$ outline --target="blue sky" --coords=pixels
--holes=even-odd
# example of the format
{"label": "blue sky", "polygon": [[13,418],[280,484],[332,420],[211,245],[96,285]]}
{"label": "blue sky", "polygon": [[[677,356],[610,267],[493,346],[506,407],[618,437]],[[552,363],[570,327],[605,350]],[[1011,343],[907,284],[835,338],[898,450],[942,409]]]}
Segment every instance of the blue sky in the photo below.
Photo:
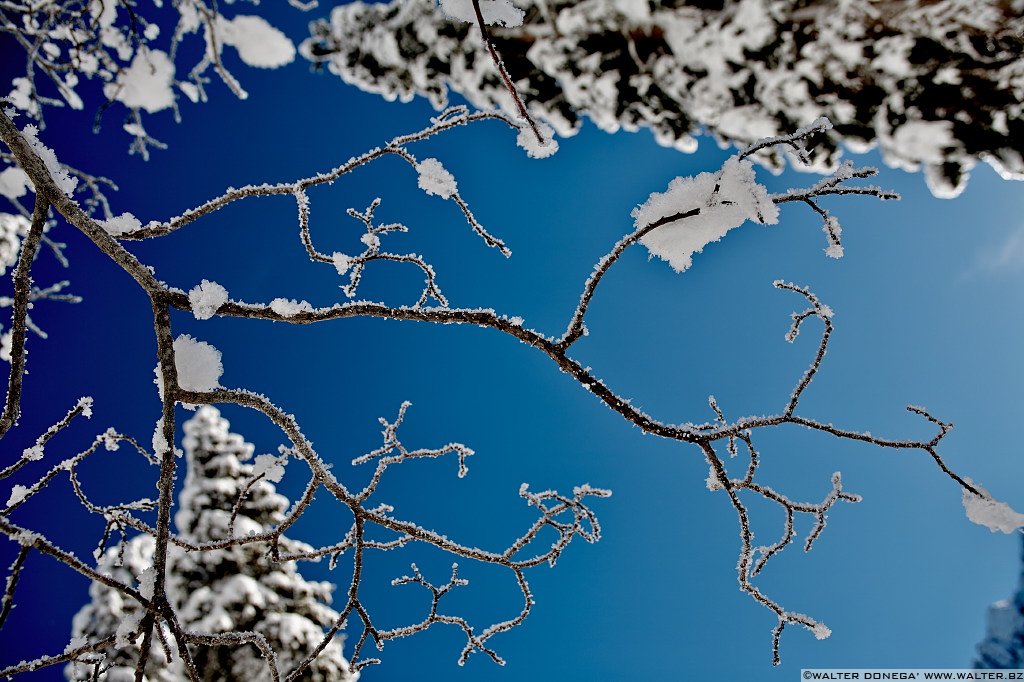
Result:
{"label": "blue sky", "polygon": [[[813,553],[793,546],[767,568],[757,584],[786,606],[824,621],[834,632],[825,642],[791,626],[782,638],[782,667],[770,667],[771,615],[738,590],[734,570],[739,543],[736,517],[723,496],[705,490],[706,467],[697,449],[643,435],[559,372],[547,357],[490,330],[350,319],[310,328],[241,320],[198,320],[178,314],[173,328],[214,344],[224,355],[223,385],[256,389],[299,418],[305,432],[341,478],[360,479],[347,462],[379,445],[377,416],[393,417],[403,399],[413,403],[401,435],[414,448],[459,441],[475,449],[468,477],[459,481],[452,461],[414,462],[392,470],[377,496],[403,515],[470,545],[501,550],[533,519],[516,493],[521,482],[567,491],[583,481],[615,491],[612,499],[593,502],[605,534],[598,545],[574,544],[554,568],[529,573],[537,606],[524,625],[491,641],[508,666],[475,655],[463,669],[454,664],[463,643],[451,628],[389,644],[362,679],[547,680],[792,679],[801,667],[967,667],[982,632],[986,606],[1015,588],[1020,540],[991,532],[966,520],[957,487],[923,454],[890,452],[785,428],[759,438],[763,480],[799,499],[821,499],[835,470],[863,503],[836,506]],[[806,208],[787,206],[777,227],[745,226],[700,254],[682,276],[633,247],[603,283],[574,355],[622,395],[665,422],[709,420],[706,398],[713,393],[728,416],[779,411],[815,347],[816,328],[790,346],[782,339],[799,299],[770,286],[776,277],[811,286],[836,312],[836,335],[823,371],[802,402],[805,415],[882,435],[920,437],[931,431],[903,406],[918,403],[958,425],[942,446],[947,462],[1017,508],[1024,508],[1019,437],[1024,336],[1024,193],[983,165],[957,200],[933,199],[920,176],[883,168],[877,183],[904,194],[899,204],[852,197],[828,204],[844,225],[845,259],[827,260],[819,221]],[[389,248],[424,254],[453,306],[492,307],[552,336],[563,329],[592,265],[632,224],[629,211],[674,177],[716,168],[729,155],[706,138],[693,156],[658,147],[647,133],[607,135],[587,126],[550,160],[528,160],[504,126],[484,122],[415,146],[413,154],[442,159],[482,223],[514,250],[508,261],[471,233],[454,205],[418,191],[412,169],[392,158],[312,193],[313,236],[323,251],[359,249],[359,225],[343,212],[382,197],[378,216],[410,226]],[[106,113],[101,134],[91,134],[92,115],[52,112],[41,138],[71,165],[109,175],[121,185],[112,205],[146,220],[169,218],[233,185],[293,178],[324,170],[396,135],[423,127],[432,113],[424,102],[388,103],[298,64],[273,72],[238,71],[251,97],[242,103],[216,85],[208,105],[183,104],[180,126],[166,112],[148,119],[149,131],[170,146],[147,162],[128,156],[118,110]],[[3,450],[17,453],[84,394],[96,398],[95,417],[62,433],[50,460],[76,452],[110,425],[148,442],[158,412],[149,306],[131,280],[78,235],[60,226],[72,265],[66,272],[43,256],[37,282],[68,278],[85,303],[41,306],[32,315],[52,338],[31,341],[24,419]],[[280,296],[326,305],[342,299],[337,274],[304,258],[290,199],[267,199],[233,206],[172,236],[132,247],[160,278],[186,290],[206,277],[224,285],[234,298],[262,302]],[[71,616],[86,599],[86,584],[44,557],[32,556],[5,632],[0,664],[61,650],[69,637]],[[385,627],[418,620],[426,603],[414,588],[389,586],[413,561],[442,583],[451,559],[415,547],[371,562],[367,602]],[[42,529],[63,546],[87,557],[102,527],[78,513],[65,479],[15,513],[14,522]],[[463,565],[471,584],[449,606],[481,626],[517,613],[519,594],[509,575]],[[152,495],[156,473],[122,453],[102,454],[81,474],[97,501]],[[419,279],[401,267],[368,268],[363,296],[412,304]],[[325,498],[293,534],[314,543],[339,539],[349,519]],[[272,426],[245,411],[224,409],[233,426],[266,453],[282,442]],[[754,530],[765,544],[781,534],[781,515],[758,507]],[[774,191],[814,182],[814,176],[790,172],[763,180]],[[293,497],[305,480],[294,462],[281,489]],[[345,584],[345,577],[313,565],[307,574]],[[13,546],[4,543],[0,561],[9,563]],[[872,153],[854,160],[880,166]]]}

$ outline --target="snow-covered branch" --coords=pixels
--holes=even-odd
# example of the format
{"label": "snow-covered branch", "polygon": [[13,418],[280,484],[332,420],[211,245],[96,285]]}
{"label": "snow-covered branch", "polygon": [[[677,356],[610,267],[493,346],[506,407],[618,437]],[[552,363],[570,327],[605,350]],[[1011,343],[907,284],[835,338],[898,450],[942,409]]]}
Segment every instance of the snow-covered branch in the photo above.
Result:
{"label": "snow-covered branch", "polygon": [[[690,445],[710,466],[707,488],[723,491],[738,520],[740,547],[737,575],[740,588],[776,616],[772,650],[777,664],[780,634],[788,624],[801,625],[823,639],[830,631],[815,618],[785,608],[752,581],[795,538],[794,517],[804,513],[815,520],[804,549],[810,551],[835,503],[860,500],[843,489],[838,472],[820,502],[797,501],[757,479],[764,455],[754,444],[760,433],[790,423],[829,435],[891,449],[925,451],[962,491],[970,519],[1001,528],[1014,519],[983,490],[947,468],[937,448],[951,427],[920,408],[911,408],[939,429],[931,440],[889,439],[804,417],[799,410],[807,388],[819,375],[833,331],[833,311],[805,287],[776,282],[805,301],[785,338],[792,342],[815,319],[824,329],[810,362],[777,414],[726,419],[724,408],[710,399],[714,422],[674,424],[649,416],[568,353],[586,330],[584,318],[603,278],[627,249],[639,243],[681,272],[692,266],[694,256],[745,223],[774,224],[784,204],[802,202],[825,217],[829,256],[841,249],[839,224],[817,204],[824,198],[847,195],[892,198],[881,189],[849,183],[873,172],[844,165],[810,187],[772,196],[758,181],[750,156],[778,145],[801,147],[828,128],[824,122],[753,147],[727,160],[720,170],[674,180],[632,212],[633,226],[594,267],[560,337],[525,328],[521,317],[452,305],[441,293],[434,270],[420,255],[383,252],[382,238],[407,226],[376,221],[377,202],[348,214],[362,225],[362,254],[321,253],[310,228],[309,188],[341,180],[352,170],[392,154],[414,168],[419,189],[452,201],[484,244],[508,255],[507,246],[483,228],[457,190],[457,181],[438,159],[417,160],[409,147],[459,126],[496,119],[510,126],[523,144],[523,124],[501,113],[472,114],[458,107],[442,114],[423,130],[403,136],[325,172],[287,183],[254,185],[228,191],[169,220],[145,223],[130,213],[97,221],[69,196],[69,176],[31,130],[20,130],[0,112],[0,136],[36,190],[34,217],[14,275],[12,372],[0,436],[16,422],[23,378],[31,267],[51,207],[133,278],[149,299],[156,345],[155,363],[161,408],[150,452],[114,430],[98,436],[90,448],[45,472],[32,487],[16,486],[0,516],[0,532],[24,546],[51,556],[94,581],[93,601],[78,618],[70,655],[44,658],[11,671],[74,660],[76,680],[111,673],[202,679],[210,670],[239,672],[253,661],[234,652],[253,649],[270,678],[296,680],[310,670],[330,679],[345,679],[377,659],[363,657],[364,646],[418,633],[437,624],[456,626],[467,638],[458,662],[478,651],[501,663],[489,639],[525,622],[534,602],[525,572],[544,563],[553,566],[574,538],[596,542],[601,530],[588,498],[609,496],[607,490],[580,484],[570,495],[522,486],[518,494],[537,514],[530,527],[499,550],[485,550],[460,542],[371,500],[389,469],[412,459],[453,457],[464,476],[471,448],[453,441],[434,448],[408,448],[398,434],[409,405],[403,403],[394,422],[382,419],[383,444],[352,463],[376,465],[361,489],[328,464],[302,431],[300,420],[262,394],[220,383],[231,360],[207,342],[173,331],[171,309],[190,311],[199,319],[234,317],[317,325],[353,317],[483,326],[519,340],[546,356],[573,381],[643,432]],[[344,300],[323,308],[281,297],[262,304],[234,300],[223,285],[206,278],[187,292],[163,282],[121,242],[157,239],[187,227],[229,203],[285,195],[296,198],[299,245],[316,267],[327,263],[348,279],[342,294],[354,299],[366,263],[382,258],[406,264],[424,273],[424,289],[410,305]],[[395,585],[417,585],[432,595],[426,615],[412,624],[386,629],[363,597],[366,552],[396,550],[412,543],[427,544],[464,562],[501,566],[513,575],[524,600],[518,613],[480,629],[463,616],[441,612],[448,593],[466,583],[454,569],[441,585],[415,567]],[[81,505],[106,523],[95,568],[5,518],[67,470]],[[135,515],[153,506],[147,499],[102,506],[91,503],[75,473],[90,454],[128,442],[158,469],[154,525]],[[321,491],[348,509],[353,521],[337,538],[316,548],[286,536]],[[254,410],[276,425],[287,442],[277,456],[261,455],[250,464],[253,448],[230,430],[212,404],[233,405]],[[327,605],[332,587],[302,580],[296,561],[351,557],[352,570],[343,605],[336,611]],[[780,507],[786,515],[780,540],[763,548],[752,543],[750,496]],[[186,482],[171,520],[179,464],[175,420],[177,405],[201,408],[185,425]],[[308,473],[302,496],[292,505],[274,489],[291,459],[303,462]],[[38,448],[8,467],[29,468],[49,440],[86,407],[81,405],[38,439]],[[337,636],[357,618],[362,628],[346,659]],[[731,475],[722,451],[736,456],[740,442],[749,455],[741,476]],[[242,604],[280,604],[253,616]],[[116,547],[106,548],[115,529],[123,537]],[[224,565],[244,566],[251,574],[225,571]],[[284,624],[284,611],[298,616]],[[129,527],[140,533],[125,541]],[[546,545],[542,532],[556,537]]]}

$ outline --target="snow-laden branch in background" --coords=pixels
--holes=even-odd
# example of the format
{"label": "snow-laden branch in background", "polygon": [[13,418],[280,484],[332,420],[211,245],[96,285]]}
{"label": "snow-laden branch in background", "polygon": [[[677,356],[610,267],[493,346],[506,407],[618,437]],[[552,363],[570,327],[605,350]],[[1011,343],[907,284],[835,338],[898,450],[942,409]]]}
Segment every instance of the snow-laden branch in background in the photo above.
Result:
{"label": "snow-laden branch in background", "polygon": [[[845,490],[838,471],[819,502],[800,502],[757,480],[766,455],[754,445],[761,432],[788,424],[886,449],[923,451],[964,492],[974,516],[989,496],[947,467],[937,448],[952,426],[918,407],[908,407],[938,429],[929,440],[887,438],[802,416],[800,408],[808,386],[818,376],[834,331],[834,312],[807,288],[779,281],[775,286],[799,295],[807,306],[795,313],[786,340],[793,343],[812,320],[820,323],[823,331],[807,367],[777,413],[727,419],[723,408],[712,398],[713,422],[672,424],[644,412],[568,354],[575,342],[586,333],[585,316],[604,276],[629,247],[641,242],[674,265],[688,265],[693,253],[745,220],[763,223],[778,221],[780,204],[802,202],[820,213],[818,202],[833,196],[893,197],[879,188],[850,184],[874,171],[844,167],[811,186],[771,196],[757,181],[743,152],[717,172],[671,182],[668,192],[654,194],[634,215],[634,227],[594,266],[563,335],[554,338],[525,326],[522,316],[505,316],[488,309],[455,307],[440,295],[432,268],[414,254],[388,254],[380,249],[381,237],[406,227],[375,221],[376,200],[364,211],[349,211],[364,229],[362,255],[326,254],[316,249],[309,223],[308,188],[329,183],[385,155],[397,155],[412,168],[421,189],[456,203],[471,227],[488,245],[508,254],[507,246],[482,228],[458,193],[457,179],[436,159],[417,160],[408,147],[455,127],[489,119],[501,120],[521,135],[522,127],[505,115],[453,109],[434,119],[429,128],[395,139],[327,172],[288,183],[255,185],[229,191],[168,221],[147,223],[129,214],[114,229],[91,218],[61,189],[44,161],[8,118],[0,112],[0,134],[37,191],[35,219],[16,267],[15,328],[11,380],[1,433],[15,421],[24,364],[24,318],[29,297],[28,272],[45,216],[51,206],[131,276],[150,298],[157,344],[157,381],[163,406],[148,459],[159,466],[156,526],[146,524],[128,508],[152,502],[134,501],[115,509],[93,506],[70,477],[87,510],[105,515],[109,532],[133,529],[153,545],[145,579],[135,591],[128,580],[106,579],[98,582],[135,601],[136,615],[122,635],[139,644],[133,660],[137,677],[164,652],[176,660],[183,675],[197,680],[202,661],[191,654],[188,644],[228,645],[231,641],[208,629],[191,630],[189,609],[174,606],[175,555],[181,550],[212,558],[220,550],[244,551],[261,545],[260,555],[275,563],[352,555],[353,575],[346,602],[318,643],[283,679],[293,680],[317,661],[349,619],[359,619],[363,630],[347,664],[352,671],[377,659],[359,659],[364,644],[416,633],[439,622],[459,627],[468,638],[459,662],[476,650],[499,660],[487,640],[523,622],[534,604],[523,571],[542,563],[553,564],[575,536],[594,542],[600,531],[585,498],[607,496],[607,491],[583,485],[568,495],[522,487],[519,494],[539,515],[529,529],[502,551],[494,552],[464,545],[412,521],[393,516],[390,506],[368,503],[387,468],[413,458],[455,456],[462,474],[470,449],[456,442],[432,449],[407,449],[398,436],[406,405],[394,422],[382,420],[384,445],[355,461],[377,464],[368,484],[356,493],[329,467],[303,434],[296,418],[263,396],[245,389],[221,388],[222,358],[212,346],[172,332],[170,309],[189,311],[197,318],[234,317],[307,324],[366,317],[443,324],[473,324],[507,334],[542,352],[571,380],[643,432],[694,446],[709,466],[707,488],[721,492],[737,517],[741,537],[737,574],[739,588],[775,615],[773,661],[779,662],[779,639],[786,625],[800,625],[820,640],[831,631],[815,618],[783,606],[753,582],[795,537],[794,518],[803,513],[815,522],[803,545],[809,551],[823,534],[826,515],[838,502],[857,502],[860,497]],[[227,203],[285,195],[296,199],[300,245],[312,262],[350,276],[337,303],[323,308],[281,297],[259,304],[237,301],[212,279],[204,279],[189,292],[166,285],[121,244],[122,240],[156,239],[188,226]],[[237,492],[218,517],[228,531],[200,537],[172,529],[170,518],[177,464],[174,443],[176,405],[194,405],[231,404],[256,410],[276,425],[290,442],[277,458],[260,460],[237,481]],[[391,630],[380,630],[359,597],[364,552],[396,549],[420,541],[466,560],[503,566],[514,574],[523,596],[522,611],[479,632],[461,618],[438,615],[437,602],[463,581],[455,572],[440,587],[415,569],[397,582],[420,585],[431,593],[433,606],[422,622]],[[416,266],[425,273],[425,289],[412,306],[349,299],[366,263],[387,256]],[[351,510],[354,522],[337,542],[317,548],[290,545],[284,533],[295,524],[321,489]],[[258,526],[242,519],[247,500],[280,475],[285,457],[304,461],[310,476],[302,497],[289,509],[280,508],[273,524]],[[753,545],[750,497],[779,506],[786,516],[779,540],[768,546]],[[0,532],[47,553],[95,580],[95,572],[44,539],[30,538],[0,515]],[[780,145],[799,146],[828,127],[820,121],[792,135],[768,140],[760,149]],[[12,507],[28,503],[61,469],[41,483],[13,490]],[[73,658],[110,647],[110,640],[97,631],[94,642],[71,648]],[[556,532],[556,541],[534,553],[533,543],[546,528]],[[747,453],[740,475],[728,472],[741,444]],[[369,525],[391,532],[391,540],[366,536]],[[236,635],[262,652],[261,642],[243,630]],[[121,436],[107,433],[93,445],[118,444]],[[839,245],[838,222],[828,235],[830,249]],[[1016,520],[995,504],[1004,524]],[[439,306],[425,305],[431,295]],[[57,656],[42,662],[70,660]],[[992,509],[981,514],[992,521]]]}
{"label": "snow-laden branch in background", "polygon": [[[1024,87],[1024,16],[1020,4],[1003,0],[905,2],[773,0],[698,2],[611,0],[515,0],[524,13],[521,26],[487,26],[492,44],[536,120],[550,124],[561,137],[576,134],[586,117],[607,133],[650,129],[658,143],[692,153],[703,131],[740,148],[765,137],[782,135],[825,115],[837,125],[804,156],[766,148],[754,160],[778,169],[787,161],[822,172],[838,165],[844,144],[855,152],[877,146],[888,165],[922,172],[932,192],[947,197],[961,192],[973,167],[984,160],[1006,178],[1024,178],[1024,113],[1017,97]],[[299,50],[306,59],[362,90],[405,101],[421,95],[439,110],[447,106],[453,91],[480,109],[498,109],[518,116],[519,106],[495,71],[474,26],[437,9],[435,0],[393,0],[389,2],[351,2],[333,8],[327,18],[314,22]]]}

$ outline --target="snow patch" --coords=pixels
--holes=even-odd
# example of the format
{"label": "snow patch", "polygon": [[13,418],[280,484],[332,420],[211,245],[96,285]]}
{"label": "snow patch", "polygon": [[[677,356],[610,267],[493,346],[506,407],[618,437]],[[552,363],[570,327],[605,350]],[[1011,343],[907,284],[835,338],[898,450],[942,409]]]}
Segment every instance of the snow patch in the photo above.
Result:
{"label": "snow patch", "polygon": [[339,275],[344,275],[349,269],[353,261],[352,257],[341,252],[334,252],[332,256],[332,261]]}
{"label": "snow patch", "polygon": [[284,317],[290,317],[303,312],[308,312],[313,310],[311,304],[304,300],[298,301],[293,299],[275,298],[269,305],[272,311]]}
{"label": "snow patch", "polygon": [[219,380],[223,372],[223,367],[221,361],[221,352],[211,345],[185,334],[178,337],[173,344],[178,383],[181,388],[190,391],[209,391],[219,387]]}
{"label": "snow patch", "polygon": [[554,132],[550,125],[540,122],[535,123],[543,141],[538,141],[537,136],[529,124],[525,122],[521,122],[516,144],[525,150],[530,158],[547,158],[558,151],[559,146],[554,137]]}
{"label": "snow patch", "polygon": [[23,216],[5,213],[0,213],[0,275],[5,274],[8,267],[12,267],[17,263],[21,240],[27,233],[30,227],[30,222]]}
{"label": "snow patch", "polygon": [[1024,515],[1013,510],[1008,504],[993,499],[987,490],[970,479],[965,477],[965,481],[979,491],[982,495],[976,495],[966,490],[963,491],[962,501],[969,519],[974,523],[988,527],[993,533],[998,531],[1009,534],[1016,531],[1024,526]]}
{"label": "snow patch", "polygon": [[295,47],[285,34],[260,17],[248,15],[239,15],[230,20],[219,18],[217,24],[217,34],[222,43],[234,47],[245,64],[253,67],[270,69],[280,67],[293,62],[296,52]]}
{"label": "snow patch", "polygon": [[169,56],[164,51],[144,49],[138,51],[129,67],[120,73],[116,82],[104,85],[104,93],[109,99],[119,101],[133,109],[141,109],[151,114],[174,106],[175,98],[173,88],[175,67]]}
{"label": "snow patch", "polygon": [[126,212],[118,216],[103,220],[96,221],[105,232],[112,236],[116,237],[142,228],[140,220],[130,213]]}
{"label": "snow patch", "polygon": [[[484,23],[488,25],[499,25],[509,27],[516,27],[522,25],[524,16],[524,11],[516,7],[508,0],[480,0],[479,4]],[[472,0],[440,0],[440,7],[446,16],[452,19],[477,24],[477,18]]]}
{"label": "snow patch", "polygon": [[27,175],[21,168],[13,167],[9,167],[0,172],[0,195],[10,199],[16,199],[24,195],[31,184]]}
{"label": "snow patch", "polygon": [[637,228],[669,218],[679,217],[650,231],[640,239],[652,254],[666,260],[679,273],[691,267],[693,254],[701,251],[708,244],[719,241],[728,231],[750,220],[765,224],[777,224],[779,211],[770,198],[766,188],[756,182],[753,165],[735,156],[726,161],[719,173],[702,173],[695,177],[678,177],[671,181],[666,192],[651,194],[647,201],[632,211]]}
{"label": "snow patch", "polygon": [[276,483],[278,483],[282,480],[284,473],[284,468],[287,463],[287,457],[278,457],[266,454],[256,456],[253,466],[253,475],[256,476],[263,474],[266,480]]}
{"label": "snow patch", "polygon": [[27,487],[20,485],[14,485],[12,489],[6,504],[8,508],[20,503],[26,498],[29,491]]}

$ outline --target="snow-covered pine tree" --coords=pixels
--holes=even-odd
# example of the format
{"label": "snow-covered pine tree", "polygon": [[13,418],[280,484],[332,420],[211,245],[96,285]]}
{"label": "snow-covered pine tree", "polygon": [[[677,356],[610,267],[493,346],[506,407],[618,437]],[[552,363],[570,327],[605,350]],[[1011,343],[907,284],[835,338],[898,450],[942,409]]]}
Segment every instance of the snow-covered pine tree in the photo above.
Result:
{"label": "snow-covered pine tree", "polygon": [[[270,557],[266,543],[252,543],[221,549],[187,552],[173,545],[169,546],[167,592],[184,629],[189,633],[216,634],[247,631],[262,634],[277,655],[277,666],[283,674],[299,665],[320,643],[338,614],[328,606],[334,585],[304,580],[292,561],[276,562]],[[204,406],[184,426],[184,447],[188,468],[175,519],[180,538],[196,545],[229,538],[231,528],[235,536],[264,532],[280,523],[290,502],[276,491],[271,481],[279,478],[278,466],[269,455],[252,464],[253,446],[229,429],[229,424],[214,407]],[[254,644],[226,646],[190,645],[190,652],[202,680],[257,682],[271,679],[268,665]],[[83,608],[74,620],[74,636],[96,641],[115,633],[121,623],[139,622],[141,608],[106,586],[94,584],[91,589],[92,602]],[[108,550],[100,561],[101,567],[130,585],[152,564],[153,538],[144,534],[128,541],[121,566],[115,549]],[[358,676],[349,672],[339,639],[333,639],[299,678],[311,682],[351,682]],[[130,646],[111,649],[109,660],[101,667],[112,666],[99,678],[112,682],[132,678],[138,649]],[[177,656],[168,666],[161,644],[154,645],[146,676],[151,680],[183,680],[187,677]],[[284,554],[306,550],[304,544],[282,536],[278,547]],[[68,666],[69,679],[91,679],[91,666]]]}
{"label": "snow-covered pine tree", "polygon": [[[651,129],[660,143],[692,152],[703,129],[739,146],[794,130],[824,115],[835,125],[829,137],[820,139],[814,164],[819,168],[835,166],[840,141],[860,150],[877,144],[888,164],[912,170],[922,167],[931,190],[942,197],[958,194],[976,162],[984,159],[1006,177],[1024,177],[1024,112],[1018,95],[1024,88],[1024,2],[1018,0],[645,0],[515,0],[525,11],[522,26],[490,26],[490,37],[533,116],[549,123],[561,136],[575,133],[585,115],[604,131]],[[474,26],[446,16],[432,0],[393,0],[387,3],[355,2],[334,7],[329,21],[313,22],[311,37],[299,49],[309,59],[363,90],[405,100],[422,94],[438,109],[447,105],[449,88],[480,109],[499,108],[515,116],[517,111]],[[773,167],[782,160],[767,151],[760,160]],[[455,2],[442,0],[442,10]]]}
{"label": "snow-covered pine tree", "polygon": [[974,667],[978,669],[1017,669],[1024,668],[1024,563],[1022,563],[1018,585],[1014,595],[1008,599],[1001,600],[990,605],[987,618],[986,635],[979,645]]}
{"label": "snow-covered pine tree", "polygon": [[[103,651],[103,656],[84,656],[81,663],[71,663],[65,670],[66,677],[73,681],[102,680],[109,682],[130,682],[134,680],[139,651],[132,643],[132,634],[139,626],[145,613],[138,603],[112,588],[94,581],[89,590],[91,600],[74,616],[72,645],[98,641],[113,635],[117,637],[115,645]],[[97,570],[127,585],[135,585],[144,571],[153,565],[155,542],[150,535],[139,535],[119,547],[107,550],[98,560]],[[176,678],[169,669],[169,658],[163,646],[152,647],[146,669],[146,679],[150,682],[175,682]]]}

